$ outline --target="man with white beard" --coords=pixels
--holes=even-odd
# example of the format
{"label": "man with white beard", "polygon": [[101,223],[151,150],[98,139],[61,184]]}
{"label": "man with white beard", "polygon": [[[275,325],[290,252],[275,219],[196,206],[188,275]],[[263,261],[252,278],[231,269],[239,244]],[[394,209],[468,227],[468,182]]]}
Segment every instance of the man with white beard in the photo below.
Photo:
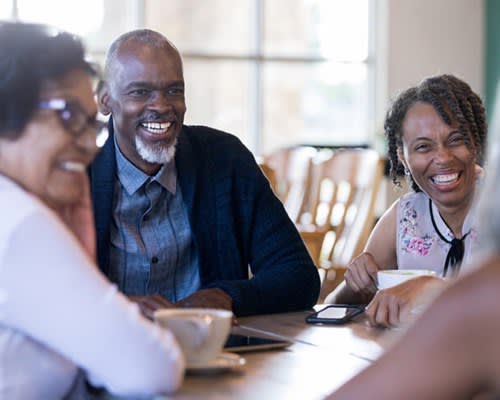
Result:
{"label": "man with white beard", "polygon": [[101,112],[109,117],[110,138],[90,169],[98,240],[98,260],[100,267],[119,288],[138,303],[145,314],[151,316],[154,309],[173,306],[226,308],[239,315],[281,312],[310,308],[316,302],[319,291],[319,278],[315,267],[294,225],[275,196],[252,155],[235,136],[203,126],[189,126],[182,124],[186,110],[182,61],[178,51],[162,34],[144,29],[123,34],[113,43],[107,54],[104,78],[98,93],[98,101]]}

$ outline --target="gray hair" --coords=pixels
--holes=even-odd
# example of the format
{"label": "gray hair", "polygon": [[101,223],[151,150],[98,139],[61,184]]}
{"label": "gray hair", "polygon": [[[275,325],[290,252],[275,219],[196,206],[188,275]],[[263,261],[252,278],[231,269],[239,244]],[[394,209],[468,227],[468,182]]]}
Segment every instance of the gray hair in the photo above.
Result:
{"label": "gray hair", "polygon": [[138,29],[123,34],[116,39],[111,45],[106,55],[104,71],[104,80],[109,82],[113,76],[117,76],[118,60],[119,49],[128,41],[133,41],[142,43],[144,46],[151,47],[168,51],[174,50],[175,52],[179,53],[177,49],[165,36],[158,32],[148,29]]}

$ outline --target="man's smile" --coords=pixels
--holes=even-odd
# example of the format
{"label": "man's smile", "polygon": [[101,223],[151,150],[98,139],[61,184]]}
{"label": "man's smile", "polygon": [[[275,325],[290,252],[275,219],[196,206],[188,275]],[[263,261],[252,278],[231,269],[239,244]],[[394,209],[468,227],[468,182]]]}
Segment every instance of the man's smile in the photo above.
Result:
{"label": "man's smile", "polygon": [[143,122],[139,125],[147,131],[152,134],[157,134],[161,135],[166,133],[172,124],[171,122]]}

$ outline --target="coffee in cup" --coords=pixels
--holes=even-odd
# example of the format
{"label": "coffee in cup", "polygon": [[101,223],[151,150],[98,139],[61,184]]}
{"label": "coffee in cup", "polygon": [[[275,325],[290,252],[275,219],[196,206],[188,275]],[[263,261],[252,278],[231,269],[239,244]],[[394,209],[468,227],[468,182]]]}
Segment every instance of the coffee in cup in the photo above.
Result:
{"label": "coffee in cup", "polygon": [[231,328],[232,316],[232,312],[227,310],[203,308],[173,308],[171,309],[162,309],[155,311],[154,316],[155,322],[160,326],[169,330],[173,333],[183,352],[188,366],[193,366],[206,364],[215,359],[222,350]]}
{"label": "coffee in cup", "polygon": [[404,282],[410,279],[420,276],[437,276],[437,273],[435,271],[422,269],[388,269],[386,270],[381,270],[377,272],[377,285],[378,289],[386,289]]}

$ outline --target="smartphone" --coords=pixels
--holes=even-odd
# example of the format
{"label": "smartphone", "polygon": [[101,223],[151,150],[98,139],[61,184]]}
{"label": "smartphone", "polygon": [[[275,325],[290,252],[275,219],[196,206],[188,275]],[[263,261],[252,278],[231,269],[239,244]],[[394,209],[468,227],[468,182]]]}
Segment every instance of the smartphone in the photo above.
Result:
{"label": "smartphone", "polygon": [[235,334],[231,334],[228,338],[224,347],[224,350],[232,352],[244,352],[264,350],[283,348],[290,346],[292,343],[291,341],[263,338],[252,336],[239,335]]}
{"label": "smartphone", "polygon": [[306,317],[305,322],[313,324],[343,324],[349,322],[353,318],[358,315],[364,312],[366,306],[362,305],[342,304],[331,304],[318,311],[311,314]]}

